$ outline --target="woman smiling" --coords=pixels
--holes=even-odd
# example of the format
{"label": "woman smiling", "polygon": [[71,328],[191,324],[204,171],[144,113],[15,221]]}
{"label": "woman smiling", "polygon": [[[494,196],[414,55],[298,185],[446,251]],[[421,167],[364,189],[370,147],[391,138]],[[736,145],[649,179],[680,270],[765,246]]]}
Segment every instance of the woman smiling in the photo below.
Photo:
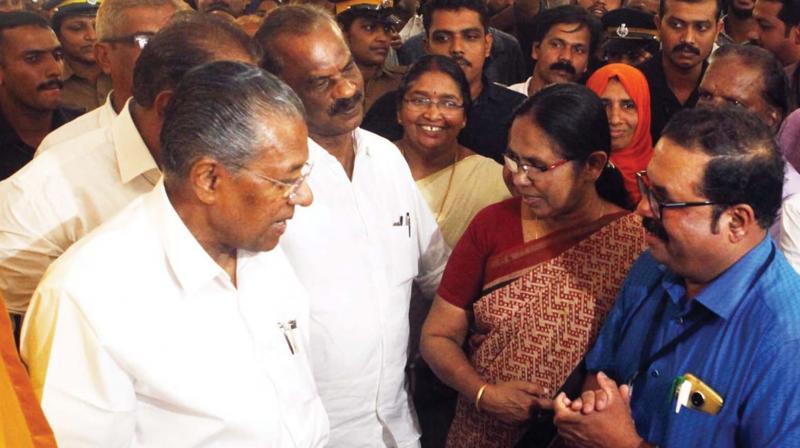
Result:
{"label": "woman smiling", "polygon": [[469,85],[460,67],[452,59],[442,56],[430,55],[422,58],[409,69],[398,91],[398,120],[404,129],[403,137],[396,143],[407,161],[419,188],[435,216],[446,241],[452,247],[456,243],[474,215],[486,205],[511,197],[502,177],[502,167],[491,159],[479,155],[458,143],[457,136],[466,124],[466,111],[470,105]]}
{"label": "woman smiling", "polygon": [[628,65],[616,63],[604,66],[595,72],[588,80],[586,86],[600,97],[606,109],[611,133],[611,161],[623,175],[626,189],[631,197],[634,208],[640,197],[636,181],[636,172],[645,170],[653,154],[653,145],[650,130],[650,96],[647,80],[640,70]]}

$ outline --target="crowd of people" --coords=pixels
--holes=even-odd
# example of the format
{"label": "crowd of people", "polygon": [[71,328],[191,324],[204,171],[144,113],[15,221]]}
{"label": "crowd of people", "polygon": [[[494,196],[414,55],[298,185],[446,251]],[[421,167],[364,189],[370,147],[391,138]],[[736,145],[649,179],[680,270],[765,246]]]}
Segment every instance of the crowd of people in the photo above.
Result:
{"label": "crowd of people", "polygon": [[27,447],[532,447],[569,446],[599,448],[800,446],[800,376],[794,366],[800,353],[800,110],[800,0],[260,0],[0,0],[0,403],[0,446]]}

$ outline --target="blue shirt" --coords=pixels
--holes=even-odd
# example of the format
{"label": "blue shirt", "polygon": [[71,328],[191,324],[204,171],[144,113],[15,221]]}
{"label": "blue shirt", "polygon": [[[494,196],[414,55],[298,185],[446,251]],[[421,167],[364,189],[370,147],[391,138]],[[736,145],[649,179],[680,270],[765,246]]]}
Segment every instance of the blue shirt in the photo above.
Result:
{"label": "blue shirt", "polygon": [[[702,319],[699,329],[653,362],[633,383],[632,411],[638,433],[648,442],[663,447],[785,447],[800,446],[800,277],[791,267],[769,236],[723,273],[692,300],[686,300],[683,280],[653,259],[649,251],[643,254],[632,267],[618,298],[594,346],[585,359],[589,372],[604,371],[620,384],[629,382],[639,368],[641,362]],[[712,415],[684,407],[676,415],[672,386],[674,378],[687,373],[693,374],[723,397],[724,403],[719,415]]]}

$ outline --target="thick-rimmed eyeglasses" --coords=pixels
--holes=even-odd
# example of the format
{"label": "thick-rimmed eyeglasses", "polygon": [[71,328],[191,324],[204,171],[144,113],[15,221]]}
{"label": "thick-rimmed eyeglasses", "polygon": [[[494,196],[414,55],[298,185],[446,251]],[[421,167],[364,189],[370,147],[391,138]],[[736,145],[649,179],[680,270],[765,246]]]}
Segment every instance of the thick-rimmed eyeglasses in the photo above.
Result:
{"label": "thick-rimmed eyeglasses", "polygon": [[540,166],[521,159],[515,153],[508,151],[503,155],[505,165],[512,174],[516,175],[522,172],[532,181],[535,175],[544,173],[559,167],[570,161],[569,159],[560,159],[547,166]]}
{"label": "thick-rimmed eyeglasses", "polygon": [[103,42],[114,43],[126,43],[136,45],[140,49],[144,49],[154,35],[153,33],[137,33],[129,35],[116,37],[111,38],[103,39]]}
{"label": "thick-rimmed eyeglasses", "polygon": [[445,111],[454,112],[463,109],[464,105],[453,99],[444,99],[436,101],[427,97],[414,97],[410,98],[404,98],[403,101],[408,104],[411,108],[422,111],[427,110],[434,104],[440,111]]}
{"label": "thick-rimmed eyeglasses", "polygon": [[298,189],[304,184],[311,172],[313,167],[313,163],[309,161],[302,166],[299,177],[295,180],[291,182],[284,182],[245,168],[244,170],[261,179],[266,180],[285,190],[282,197],[292,200],[296,199]]}
{"label": "thick-rimmed eyeglasses", "polygon": [[658,221],[662,220],[663,209],[692,207],[714,205],[719,205],[719,202],[709,201],[677,202],[664,202],[658,199],[650,186],[646,171],[640,171],[636,173],[636,178],[639,191],[642,198],[647,198],[651,210],[653,214]]}

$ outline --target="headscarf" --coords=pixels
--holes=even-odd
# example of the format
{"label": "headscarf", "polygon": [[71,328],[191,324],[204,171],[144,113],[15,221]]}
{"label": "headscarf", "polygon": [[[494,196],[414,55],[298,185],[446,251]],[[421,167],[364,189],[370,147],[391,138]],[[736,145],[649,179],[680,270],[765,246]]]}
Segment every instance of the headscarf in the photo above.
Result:
{"label": "headscarf", "polygon": [[625,187],[634,203],[638,203],[640,198],[635,173],[639,171],[645,170],[653,154],[653,145],[650,131],[651,117],[649,87],[646,79],[642,72],[630,65],[618,63],[613,63],[600,68],[588,79],[586,86],[600,96],[604,91],[612,78],[617,78],[635,104],[638,117],[638,122],[632,138],[628,146],[611,151],[610,160],[619,170],[623,176]]}

